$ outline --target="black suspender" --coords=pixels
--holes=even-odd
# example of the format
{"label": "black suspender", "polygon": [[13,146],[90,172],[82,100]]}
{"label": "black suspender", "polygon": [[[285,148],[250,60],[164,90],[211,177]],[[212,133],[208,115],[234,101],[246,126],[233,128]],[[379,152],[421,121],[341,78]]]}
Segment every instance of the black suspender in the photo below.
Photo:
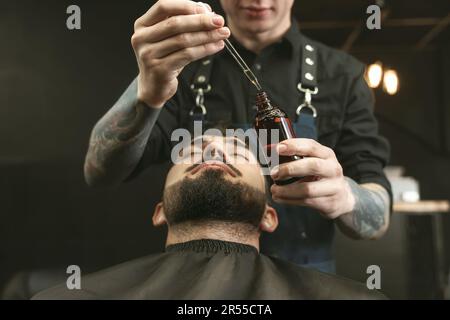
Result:
{"label": "black suspender", "polygon": [[[317,111],[312,104],[312,95],[318,94],[317,69],[317,53],[315,48],[310,44],[305,44],[302,49],[302,57],[301,68],[299,77],[300,81],[298,84],[297,88],[300,94],[304,94],[304,99],[302,104],[300,104],[296,111],[297,118],[295,123],[296,133],[298,137],[318,140],[318,132],[316,124]],[[303,112],[308,111],[310,112]]]}
{"label": "black suspender", "polygon": [[311,111],[314,118],[318,117],[317,116],[317,110],[313,107],[312,103],[312,95],[316,95],[318,93],[317,70],[317,53],[316,48],[309,44],[305,44],[302,49],[302,60],[300,74],[299,78],[301,79],[297,87],[300,93],[304,93],[304,102],[297,109],[296,113],[298,118],[299,117],[303,109],[307,108]]}
{"label": "black suspender", "polygon": [[317,81],[317,53],[315,48],[309,44],[306,44],[303,48],[302,52],[303,52],[302,60],[301,77],[301,83],[303,87],[311,90],[315,90],[318,86]]}

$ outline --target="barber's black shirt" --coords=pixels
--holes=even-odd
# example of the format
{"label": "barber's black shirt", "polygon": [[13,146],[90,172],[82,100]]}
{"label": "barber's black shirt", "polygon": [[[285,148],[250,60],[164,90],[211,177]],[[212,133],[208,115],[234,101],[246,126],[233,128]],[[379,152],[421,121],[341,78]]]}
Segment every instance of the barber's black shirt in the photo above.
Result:
{"label": "barber's black shirt", "polygon": [[[376,183],[383,186],[390,192],[390,185],[383,172],[389,156],[389,146],[386,140],[379,136],[377,122],[373,114],[374,98],[363,77],[365,66],[349,55],[309,39],[300,33],[297,24],[293,21],[292,26],[280,41],[269,46],[258,55],[247,50],[236,41],[232,39],[238,51],[257,76],[272,102],[286,111],[290,118],[294,120],[297,107],[303,102],[303,96],[296,90],[300,79],[302,48],[307,44],[313,45],[317,52],[318,81],[319,93],[313,97],[313,104],[317,110],[318,142],[333,149],[343,169],[345,175],[360,183]],[[269,242],[263,241],[263,252],[267,242],[271,247],[270,254],[275,254],[300,264],[313,263],[331,259],[330,245],[333,237],[333,225],[331,221],[324,221],[317,212],[312,213],[306,209],[290,207],[286,212],[281,212],[280,227]],[[211,90],[205,97],[208,122],[225,124],[230,123],[239,124],[252,123],[254,118],[256,90],[244,75],[227,51],[224,50],[212,57]],[[157,120],[150,137],[143,157],[130,178],[134,177],[152,163],[159,162],[170,159],[171,147],[178,142],[171,142],[171,133],[178,128],[187,128],[193,123],[189,113],[195,105],[195,95],[190,88],[201,62],[196,62],[187,66],[179,76],[179,86],[176,94],[162,109],[153,111]],[[127,89],[136,91],[136,81]]]}
{"label": "barber's black shirt", "polygon": [[81,278],[81,290],[69,290],[65,283],[38,294],[33,299],[49,300],[54,299],[199,299],[232,299],[236,300],[249,299],[376,299],[386,299],[379,291],[370,291],[362,284],[340,277],[297,266],[288,262],[259,254],[255,247],[238,243],[207,239],[187,242],[168,246],[165,253],[152,255],[116,266]]}

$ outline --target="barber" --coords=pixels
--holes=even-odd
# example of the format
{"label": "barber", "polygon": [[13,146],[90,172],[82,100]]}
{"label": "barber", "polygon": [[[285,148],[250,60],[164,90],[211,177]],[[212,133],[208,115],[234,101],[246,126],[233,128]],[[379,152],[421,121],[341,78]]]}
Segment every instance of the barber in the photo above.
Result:
{"label": "barber", "polygon": [[[211,123],[218,122],[248,124],[253,121],[256,90],[248,81],[224,48],[223,40],[229,38],[257,76],[273,102],[283,108],[292,119],[305,119],[299,111],[298,105],[306,106],[313,111],[312,136],[297,134],[302,138],[283,141],[278,146],[279,154],[305,156],[302,160],[280,165],[272,174],[272,179],[281,180],[301,176],[317,176],[317,180],[271,187],[272,199],[276,203],[280,218],[278,231],[262,240],[262,252],[284,258],[301,265],[307,265],[328,272],[334,272],[334,259],[331,251],[335,223],[344,234],[356,239],[377,239],[388,229],[391,204],[390,185],[383,172],[389,153],[389,144],[378,134],[377,123],[373,113],[374,99],[364,80],[364,65],[348,55],[311,40],[304,36],[291,16],[294,0],[220,0],[226,14],[227,26],[223,17],[212,13],[209,6],[186,0],[160,0],[135,22],[131,43],[137,58],[139,74],[117,102],[94,127],[85,163],[85,179],[90,186],[118,185],[135,177],[151,164],[170,159],[171,147],[170,137],[173,130],[182,127],[189,128],[196,115]],[[304,71],[311,67],[315,70],[312,74]],[[310,60],[308,51],[315,53]],[[313,83],[309,90],[306,82]]]}

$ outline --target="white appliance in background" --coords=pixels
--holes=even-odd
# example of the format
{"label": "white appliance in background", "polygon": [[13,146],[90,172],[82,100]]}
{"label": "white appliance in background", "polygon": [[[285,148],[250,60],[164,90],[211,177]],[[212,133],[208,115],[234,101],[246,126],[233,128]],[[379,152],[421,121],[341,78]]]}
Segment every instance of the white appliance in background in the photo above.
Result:
{"label": "white appliance in background", "polygon": [[392,186],[392,189],[394,202],[416,202],[420,200],[420,196],[419,185],[418,181],[411,177],[407,177],[403,176],[405,171],[403,167],[397,166],[387,166],[384,171],[385,171],[386,175]]}

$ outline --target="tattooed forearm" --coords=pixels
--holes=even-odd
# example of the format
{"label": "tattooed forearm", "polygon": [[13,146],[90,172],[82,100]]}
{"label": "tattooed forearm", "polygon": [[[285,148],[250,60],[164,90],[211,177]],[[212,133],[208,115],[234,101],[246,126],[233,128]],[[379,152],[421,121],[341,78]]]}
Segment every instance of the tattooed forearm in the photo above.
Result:
{"label": "tattooed forearm", "polygon": [[134,81],[119,100],[107,114],[97,123],[92,132],[84,166],[85,178],[88,184],[94,186],[112,185],[119,184],[129,176],[141,158],[143,153],[149,136],[157,117],[159,111],[151,109],[147,106],[136,99],[136,84]]}
{"label": "tattooed forearm", "polygon": [[351,179],[347,178],[351,190],[355,199],[355,205],[353,211],[343,215],[338,219],[337,223],[340,229],[347,235],[352,238],[359,239],[372,239],[380,237],[386,230],[389,223],[390,205],[390,200],[387,191],[381,186],[374,184],[359,185]]}

